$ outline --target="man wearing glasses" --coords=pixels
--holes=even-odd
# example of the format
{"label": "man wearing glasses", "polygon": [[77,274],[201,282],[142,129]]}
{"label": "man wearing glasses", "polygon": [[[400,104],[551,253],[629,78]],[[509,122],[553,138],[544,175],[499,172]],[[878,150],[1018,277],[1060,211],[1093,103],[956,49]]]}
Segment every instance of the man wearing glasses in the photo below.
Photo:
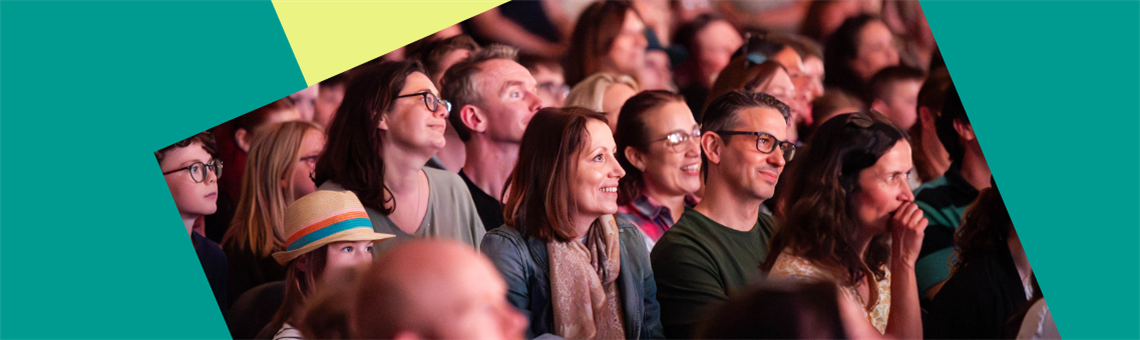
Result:
{"label": "man wearing glasses", "polygon": [[790,115],[788,106],[768,94],[733,91],[713,100],[703,116],[701,141],[705,190],[703,198],[695,207],[686,209],[680,219],[661,238],[650,254],[658,291],[657,298],[661,305],[661,320],[667,338],[692,338],[694,329],[709,304],[726,300],[730,291],[744,285],[758,273],[758,265],[767,256],[769,240],[773,232],[774,218],[760,211],[761,202],[773,196],[776,183],[785,165],[795,154],[795,145],[787,141],[787,120]]}
{"label": "man wearing glasses", "polygon": [[441,80],[441,95],[454,102],[455,106],[449,117],[450,122],[465,145],[467,158],[459,175],[467,184],[483,224],[488,231],[504,224],[502,205],[500,199],[507,177],[517,161],[520,141],[529,121],[542,106],[542,100],[536,93],[536,81],[527,69],[516,61],[517,49],[499,45],[492,45],[451,66]]}

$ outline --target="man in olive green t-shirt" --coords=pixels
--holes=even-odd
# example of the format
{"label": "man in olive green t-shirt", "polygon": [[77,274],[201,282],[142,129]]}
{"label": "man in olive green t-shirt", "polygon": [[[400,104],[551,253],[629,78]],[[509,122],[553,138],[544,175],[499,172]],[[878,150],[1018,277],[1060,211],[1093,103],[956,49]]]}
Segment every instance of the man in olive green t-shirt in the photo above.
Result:
{"label": "man in olive green t-shirt", "polygon": [[701,144],[705,171],[705,194],[700,203],[686,210],[678,222],[663,235],[652,251],[651,260],[658,290],[657,298],[661,306],[661,320],[667,338],[692,338],[708,304],[726,300],[730,291],[745,284],[759,272],[758,267],[767,255],[769,239],[773,231],[774,219],[760,211],[761,202],[772,197],[779,176],[786,162],[795,153],[795,146],[785,141],[789,111],[787,106],[769,95],[732,92],[713,100],[703,116]]}

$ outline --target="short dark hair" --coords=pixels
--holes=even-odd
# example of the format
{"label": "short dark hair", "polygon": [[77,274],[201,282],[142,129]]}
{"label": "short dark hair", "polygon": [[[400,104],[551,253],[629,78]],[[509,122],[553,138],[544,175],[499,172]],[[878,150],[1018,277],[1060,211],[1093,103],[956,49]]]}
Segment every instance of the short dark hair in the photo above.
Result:
{"label": "short dark hair", "polygon": [[[475,105],[484,99],[481,93],[477,79],[482,72],[481,65],[486,61],[494,59],[504,59],[513,61],[517,60],[518,49],[508,46],[495,44],[473,53],[467,58],[458,62],[447,69],[440,81],[440,91],[442,97],[450,101],[453,105],[453,110],[457,112],[467,105]],[[462,141],[469,141],[471,137],[471,132],[463,122],[461,116],[453,113],[447,118]]]}
{"label": "short dark hair", "polygon": [[[421,47],[416,56],[422,64],[430,79],[432,75],[440,74],[447,70],[441,69],[441,62],[446,55],[455,50],[467,50],[477,54],[481,49],[480,45],[471,37],[465,34],[461,34],[445,39],[432,41]],[[437,87],[441,84],[435,84]]]}
{"label": "short dark hair", "polygon": [[802,59],[806,59],[810,57],[815,57],[823,60],[823,50],[819,43],[812,39],[803,35],[783,33],[769,33],[765,38],[792,48],[799,54]]}
{"label": "short dark hair", "polygon": [[194,142],[198,142],[202,143],[203,147],[211,157],[216,158],[217,156],[217,151],[212,131],[207,130],[196,134],[190,137],[177,142],[154,152],[156,159],[160,162],[163,160],[168,152],[176,148],[182,148],[187,147]]}
{"label": "short dark hair", "polygon": [[865,99],[866,103],[871,103],[878,99],[884,99],[884,96],[890,91],[892,86],[899,82],[906,81],[916,81],[921,82],[925,80],[926,74],[921,70],[911,67],[903,65],[898,65],[885,68],[878,72],[869,80]]}
{"label": "short dark hair", "polygon": [[935,127],[940,141],[954,163],[960,163],[964,156],[965,150],[960,141],[961,137],[955,129],[953,125],[955,121],[959,121],[964,124],[969,125],[970,123],[958,92],[952,83],[946,91],[946,98],[941,110],[935,117]]}
{"label": "short dark hair", "polygon": [[[735,90],[713,99],[702,118],[701,127],[702,133],[727,130],[739,124],[739,112],[745,108],[756,107],[773,109],[777,111],[788,121],[791,115],[789,106],[768,94],[739,90]],[[707,156],[702,152],[702,157],[701,169],[707,169],[708,163]],[[705,171],[702,179],[707,179],[707,171]]]}
{"label": "short dark hair", "polygon": [[849,337],[843,326],[839,302],[843,297],[839,296],[835,284],[830,282],[764,281],[743,287],[732,293],[727,301],[711,306],[708,317],[696,327],[695,338],[700,339],[845,339]]}

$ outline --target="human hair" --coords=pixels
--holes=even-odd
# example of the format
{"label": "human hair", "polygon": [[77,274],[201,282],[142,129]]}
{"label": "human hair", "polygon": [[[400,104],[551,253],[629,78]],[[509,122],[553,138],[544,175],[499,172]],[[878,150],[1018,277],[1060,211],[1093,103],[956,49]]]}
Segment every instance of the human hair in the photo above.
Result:
{"label": "human hair", "polygon": [[706,80],[700,79],[696,79],[700,76],[697,42],[696,36],[713,23],[720,21],[726,21],[723,17],[710,13],[702,13],[690,21],[677,28],[672,40],[673,44],[681,46],[687,51],[688,57],[675,67],[675,74],[679,81],[690,81],[699,82],[703,87]]}
{"label": "human hair", "polygon": [[953,84],[950,84],[946,92],[945,100],[941,109],[934,118],[936,130],[939,140],[949,155],[953,163],[959,163],[963,160],[965,153],[965,149],[961,142],[961,138],[954,126],[954,122],[958,121],[969,126],[970,123],[958,92]]}
{"label": "human hair", "polygon": [[812,1],[810,4],[801,24],[799,31],[800,34],[820,42],[826,38],[823,26],[823,14],[832,6],[838,3],[838,1]]}
{"label": "human hair", "polygon": [[201,143],[206,152],[212,157],[217,158],[217,151],[212,131],[206,130],[208,131],[201,132],[153,152],[158,162],[161,162],[165,157],[168,152],[176,148],[183,148],[188,146],[195,142]]}
{"label": "human hair", "polygon": [[378,128],[383,113],[391,111],[393,102],[402,90],[409,75],[416,72],[424,73],[422,66],[416,61],[386,62],[362,67],[346,89],[344,99],[328,129],[329,139],[324,152],[317,163],[314,180],[318,186],[330,180],[355,193],[364,206],[373,208],[386,215],[394,211],[396,203],[384,182],[385,166],[382,159],[383,145],[381,136],[384,132]]}
{"label": "human hair", "polygon": [[824,52],[824,66],[827,76],[824,80],[824,86],[837,88],[860,98],[865,98],[866,94],[865,88],[866,83],[849,64],[858,57],[858,49],[861,43],[860,38],[861,33],[866,26],[872,22],[881,21],[877,17],[867,14],[848,18],[827,40]]}
{"label": "human hair", "polygon": [[533,74],[538,72],[539,68],[546,68],[559,74],[563,73],[563,66],[558,60],[537,55],[524,53],[519,53],[517,62]]}
{"label": "human hair", "polygon": [[[449,38],[432,41],[426,44],[418,51],[416,51],[416,57],[422,64],[429,78],[435,79],[429,76],[442,73],[446,71],[442,67],[441,62],[448,54],[456,50],[468,50],[473,54],[481,51],[482,49],[478,43],[471,37],[465,34],[461,34]],[[440,86],[439,83],[434,85]]]}
{"label": "human hair", "polygon": [[320,127],[313,123],[304,121],[294,121],[270,125],[257,130],[254,134],[241,185],[241,194],[236,206],[233,219],[222,240],[222,245],[227,249],[247,250],[261,258],[269,257],[271,253],[283,250],[285,246],[285,208],[294,201],[294,183],[290,180],[285,188],[280,185],[282,178],[288,178],[298,164],[304,135],[309,131],[323,131]]}
{"label": "human hair", "polygon": [[598,1],[587,7],[579,17],[570,38],[568,53],[564,59],[564,77],[567,84],[573,86],[582,81],[588,76],[601,70],[601,59],[607,55],[620,32],[625,20],[626,13],[630,11],[637,12],[628,1]]}
{"label": "human hair", "polygon": [[647,148],[650,137],[647,122],[652,119],[652,113],[667,104],[675,102],[685,104],[684,97],[673,92],[661,90],[652,90],[638,93],[625,102],[621,109],[614,135],[618,152],[615,158],[625,171],[626,175],[619,180],[618,197],[618,205],[624,205],[640,197],[644,179],[641,171],[632,165],[625,155],[624,149],[631,147],[643,153],[647,152]]}
{"label": "human hair", "polygon": [[295,105],[292,99],[287,96],[247,113],[234,119],[234,130],[243,129],[251,133],[257,128],[267,121],[272,115],[280,111],[294,109]]}
{"label": "human hair", "polygon": [[868,82],[865,100],[868,104],[877,99],[885,99],[886,95],[891,92],[893,87],[898,83],[904,81],[913,81],[922,82],[925,80],[926,74],[921,70],[911,67],[903,65],[898,65],[885,68],[876,73]]}
{"label": "human hair", "polygon": [[513,170],[507,179],[508,186],[504,191],[505,200],[504,213],[505,224],[529,236],[548,242],[554,240],[565,242],[572,240],[574,236],[571,218],[576,208],[572,179],[577,167],[577,156],[589,143],[587,124],[591,119],[605,123],[606,119],[601,113],[578,107],[545,108],[538,111],[528,124],[520,144],[519,157]]}
{"label": "human hair", "polygon": [[[720,73],[710,90],[708,98],[718,98],[729,92],[741,90],[751,90],[761,83],[768,81],[773,77],[781,70],[786,71],[784,66],[773,60],[768,60],[758,64],[751,64],[747,61],[746,56],[742,55],[733,59]],[[705,108],[698,113],[696,118],[699,122],[712,103],[708,101]]]}
{"label": "human hair", "polygon": [[[495,44],[473,53],[467,58],[456,63],[447,69],[440,81],[440,95],[453,103],[453,110],[458,111],[467,105],[478,105],[485,99],[482,93],[485,89],[480,90],[482,85],[479,79],[483,72],[482,63],[494,59],[504,59],[513,61],[517,60],[518,49],[510,46]],[[471,132],[463,122],[460,114],[450,114],[448,118],[461,140],[465,142],[470,140]]]}
{"label": "human hair", "polygon": [[608,87],[615,84],[624,84],[632,88],[635,93],[640,91],[640,87],[637,81],[632,77],[628,75],[622,75],[603,72],[599,72],[591,75],[585,79],[577,83],[570,91],[566,98],[565,106],[576,106],[599,112],[603,111],[604,94]]}
{"label": "human hair", "polygon": [[[328,244],[300,256],[289,263],[286,267],[286,276],[284,281],[285,289],[285,295],[279,308],[266,328],[276,331],[285,323],[296,325],[300,320],[301,314],[308,299],[314,292],[318,281],[323,273],[327,260]],[[307,262],[307,266],[300,266],[301,261]]]}
{"label": "human hair", "polygon": [[[701,126],[702,133],[728,130],[740,124],[739,113],[743,109],[756,107],[776,110],[783,116],[786,123],[790,116],[790,108],[785,104],[769,94],[740,90],[735,90],[713,99],[706,110],[706,114],[702,117]],[[702,151],[701,160],[702,158],[701,169],[706,169],[708,164],[707,156]],[[707,180],[708,174],[707,170],[703,172],[703,179]]]}
{"label": "human hair", "polygon": [[299,318],[300,324],[291,324],[307,339],[354,339],[354,333],[351,326],[352,306],[356,298],[354,290],[368,266],[355,266],[346,268],[334,277],[326,277],[321,280],[322,287],[309,297]]}
{"label": "human hair", "polygon": [[[860,190],[858,177],[862,171],[872,166],[899,141],[906,140],[906,134],[882,115],[874,111],[866,113],[843,114],[830,119],[821,125],[805,149],[802,159],[791,164],[787,172],[794,175],[786,188],[788,205],[783,226],[772,237],[767,258],[761,270],[770,270],[783,250],[788,248],[793,254],[824,265],[838,268],[843,271],[836,275],[840,285],[851,286],[865,278],[883,279],[886,273],[883,267],[888,261],[890,253],[888,242],[890,234],[876,235],[864,254],[859,254],[854,238],[859,227],[853,217],[852,200]],[[869,301],[878,301],[877,292],[872,288]]]}
{"label": "human hair", "polygon": [[839,302],[840,297],[834,284],[823,282],[802,283],[796,282],[764,281],[747,286],[732,293],[727,301],[712,306],[704,320],[696,328],[694,338],[699,339],[845,339],[850,338],[843,326]]}
{"label": "human hair", "polygon": [[811,38],[803,35],[786,33],[770,33],[765,36],[766,39],[792,48],[801,58],[806,60],[810,57],[816,57],[823,61],[823,50],[819,43]]}
{"label": "human hair", "polygon": [[958,229],[955,236],[955,247],[957,254],[957,261],[951,265],[952,273],[988,258],[993,257],[993,253],[1007,248],[1007,243],[1013,228],[1013,223],[1005,204],[996,186],[981,190],[978,196],[964,212],[961,225]]}

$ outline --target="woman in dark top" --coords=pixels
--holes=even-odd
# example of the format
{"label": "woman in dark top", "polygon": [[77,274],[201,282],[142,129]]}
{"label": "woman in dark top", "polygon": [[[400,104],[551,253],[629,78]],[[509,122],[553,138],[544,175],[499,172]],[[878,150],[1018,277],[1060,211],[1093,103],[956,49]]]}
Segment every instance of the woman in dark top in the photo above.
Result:
{"label": "woman in dark top", "polygon": [[1003,200],[995,186],[981,191],[978,197],[966,211],[956,239],[957,261],[952,268],[953,274],[933,300],[924,326],[926,338],[1003,338],[1006,323],[1023,308],[1034,291],[1030,282],[1032,272]]}

